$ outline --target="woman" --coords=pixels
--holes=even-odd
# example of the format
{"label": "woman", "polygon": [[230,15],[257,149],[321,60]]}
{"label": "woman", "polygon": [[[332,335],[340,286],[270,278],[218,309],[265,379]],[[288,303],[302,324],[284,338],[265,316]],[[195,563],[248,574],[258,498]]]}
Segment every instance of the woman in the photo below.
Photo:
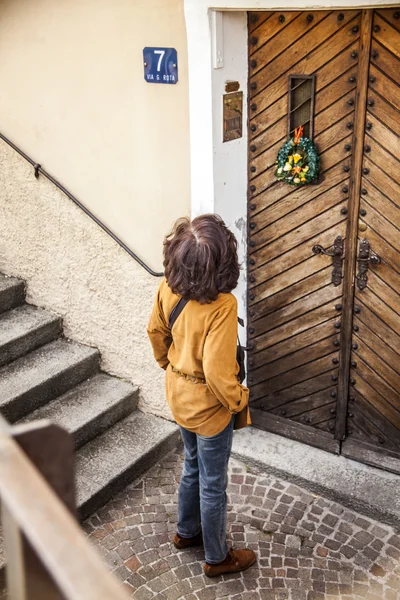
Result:
{"label": "woman", "polygon": [[[172,232],[164,241],[164,257],[165,277],[159,288],[148,328],[148,332],[156,360],[166,372],[166,395],[174,417],[180,427],[184,446],[184,466],[179,490],[178,527],[174,542],[178,550],[204,544],[206,561],[204,572],[209,577],[240,571],[249,567],[257,560],[253,550],[229,550],[226,539],[228,462],[231,452],[235,415],[239,413],[249,424],[248,401],[249,390],[240,383],[237,376],[239,368],[236,359],[237,333],[237,302],[231,291],[237,286],[239,271],[236,239],[219,216],[210,214],[190,220],[183,218],[176,222]],[[169,325],[170,314],[181,298],[189,300],[170,330]]]}

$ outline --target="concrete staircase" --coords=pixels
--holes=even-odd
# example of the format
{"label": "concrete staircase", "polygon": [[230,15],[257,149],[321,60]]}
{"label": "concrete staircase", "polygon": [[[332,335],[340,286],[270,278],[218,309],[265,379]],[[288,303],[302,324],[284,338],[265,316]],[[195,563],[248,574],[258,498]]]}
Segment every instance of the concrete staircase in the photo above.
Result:
{"label": "concrete staircase", "polygon": [[[105,503],[117,492],[142,473],[162,455],[174,447],[179,440],[177,427],[171,422],[137,411],[138,389],[131,384],[99,371],[99,350],[62,338],[62,323],[59,317],[47,311],[25,303],[24,283],[17,279],[0,275],[0,413],[11,423],[47,418],[70,431],[74,438],[76,447],[78,503],[81,518],[85,518]],[[5,563],[0,541],[0,570]]]}

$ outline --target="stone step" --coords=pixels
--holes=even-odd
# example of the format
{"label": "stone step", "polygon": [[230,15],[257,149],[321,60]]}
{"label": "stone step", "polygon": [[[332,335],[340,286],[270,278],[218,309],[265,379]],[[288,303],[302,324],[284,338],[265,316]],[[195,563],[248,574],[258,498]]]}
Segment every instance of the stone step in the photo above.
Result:
{"label": "stone step", "polygon": [[96,373],[99,368],[99,353],[96,349],[63,339],[58,339],[5,366],[0,369],[0,411],[7,420],[12,423],[62,394]]}
{"label": "stone step", "polygon": [[87,443],[105,431],[130,414],[136,409],[138,400],[138,388],[124,381],[103,373],[99,373],[66,393],[31,413],[21,421],[25,422],[46,419],[64,428],[72,434],[77,448]]}
{"label": "stone step", "polygon": [[0,367],[11,362],[37,348],[54,340],[61,332],[61,319],[57,316],[43,309],[26,304],[24,304],[9,311],[0,314]]}
{"label": "stone step", "polygon": [[136,411],[97,438],[80,449],[77,453],[77,481],[79,513],[83,520],[103,505],[118,492],[148,469],[160,458],[176,446],[180,439],[179,428],[173,423],[152,415]]}
{"label": "stone step", "polygon": [[22,304],[25,300],[25,289],[24,282],[18,279],[0,274],[0,314]]}

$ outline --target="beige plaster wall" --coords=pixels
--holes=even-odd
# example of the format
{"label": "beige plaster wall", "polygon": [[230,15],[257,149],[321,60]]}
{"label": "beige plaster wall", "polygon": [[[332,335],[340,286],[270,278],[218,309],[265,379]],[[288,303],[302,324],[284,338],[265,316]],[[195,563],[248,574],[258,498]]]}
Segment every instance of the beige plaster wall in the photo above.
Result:
{"label": "beige plaster wall", "polygon": [[21,277],[27,281],[27,301],[49,309],[63,317],[65,336],[99,348],[102,356],[102,368],[108,372],[130,380],[141,387],[139,408],[166,417],[171,418],[164,394],[164,373],[154,361],[146,333],[146,327],[156,290],[161,280],[149,275],[85,214],[43,177],[35,180],[31,166],[0,140],[0,272]]}
{"label": "beige plaster wall", "polygon": [[[176,217],[189,213],[189,135],[186,34],[182,0],[0,0],[0,131],[23,149],[67,187],[155,270],[161,270],[161,238]],[[148,84],[144,81],[142,51],[145,46],[175,47],[178,51],[179,81],[177,85]]]}

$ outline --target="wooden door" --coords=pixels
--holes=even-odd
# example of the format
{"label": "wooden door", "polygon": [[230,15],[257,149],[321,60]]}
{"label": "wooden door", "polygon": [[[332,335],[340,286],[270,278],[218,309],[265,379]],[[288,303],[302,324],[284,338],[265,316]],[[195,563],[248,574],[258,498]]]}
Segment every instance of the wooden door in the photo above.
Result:
{"label": "wooden door", "polygon": [[[400,451],[399,344],[399,243],[395,233],[399,226],[399,91],[399,13],[395,8],[379,11],[336,11],[253,13],[249,15],[249,337],[249,380],[254,423],[259,426],[329,450],[394,469]],[[276,181],[274,174],[276,154],[288,136],[288,107],[293,105],[313,136],[321,157],[321,176],[317,184],[298,189]],[[363,239],[362,256],[369,241],[371,258],[378,254],[382,263],[356,262],[359,245]],[[315,98],[308,103],[302,99],[302,89],[310,86],[300,75],[314,76]],[[341,276],[331,256],[338,244],[344,248]],[[288,77],[295,76],[296,93],[288,104]],[[368,263],[368,283],[361,292],[356,285],[358,274],[365,280],[365,268]],[[359,448],[366,444],[365,456],[360,456]],[[314,254],[317,245],[327,253]]]}
{"label": "wooden door", "polygon": [[[363,28],[364,46],[360,60],[361,79],[359,112],[356,133],[358,140],[356,172],[354,176],[354,192],[353,223],[349,223],[352,240],[356,240],[354,272],[349,266],[348,281],[349,296],[355,294],[353,310],[348,319],[351,326],[348,332],[343,331],[343,347],[351,351],[349,404],[345,392],[339,400],[341,416],[345,415],[347,405],[347,427],[344,418],[338,420],[338,435],[344,438],[342,452],[348,456],[399,471],[400,460],[400,111],[400,11],[395,9],[365,11]],[[347,389],[347,374],[344,369],[343,387]]]}

